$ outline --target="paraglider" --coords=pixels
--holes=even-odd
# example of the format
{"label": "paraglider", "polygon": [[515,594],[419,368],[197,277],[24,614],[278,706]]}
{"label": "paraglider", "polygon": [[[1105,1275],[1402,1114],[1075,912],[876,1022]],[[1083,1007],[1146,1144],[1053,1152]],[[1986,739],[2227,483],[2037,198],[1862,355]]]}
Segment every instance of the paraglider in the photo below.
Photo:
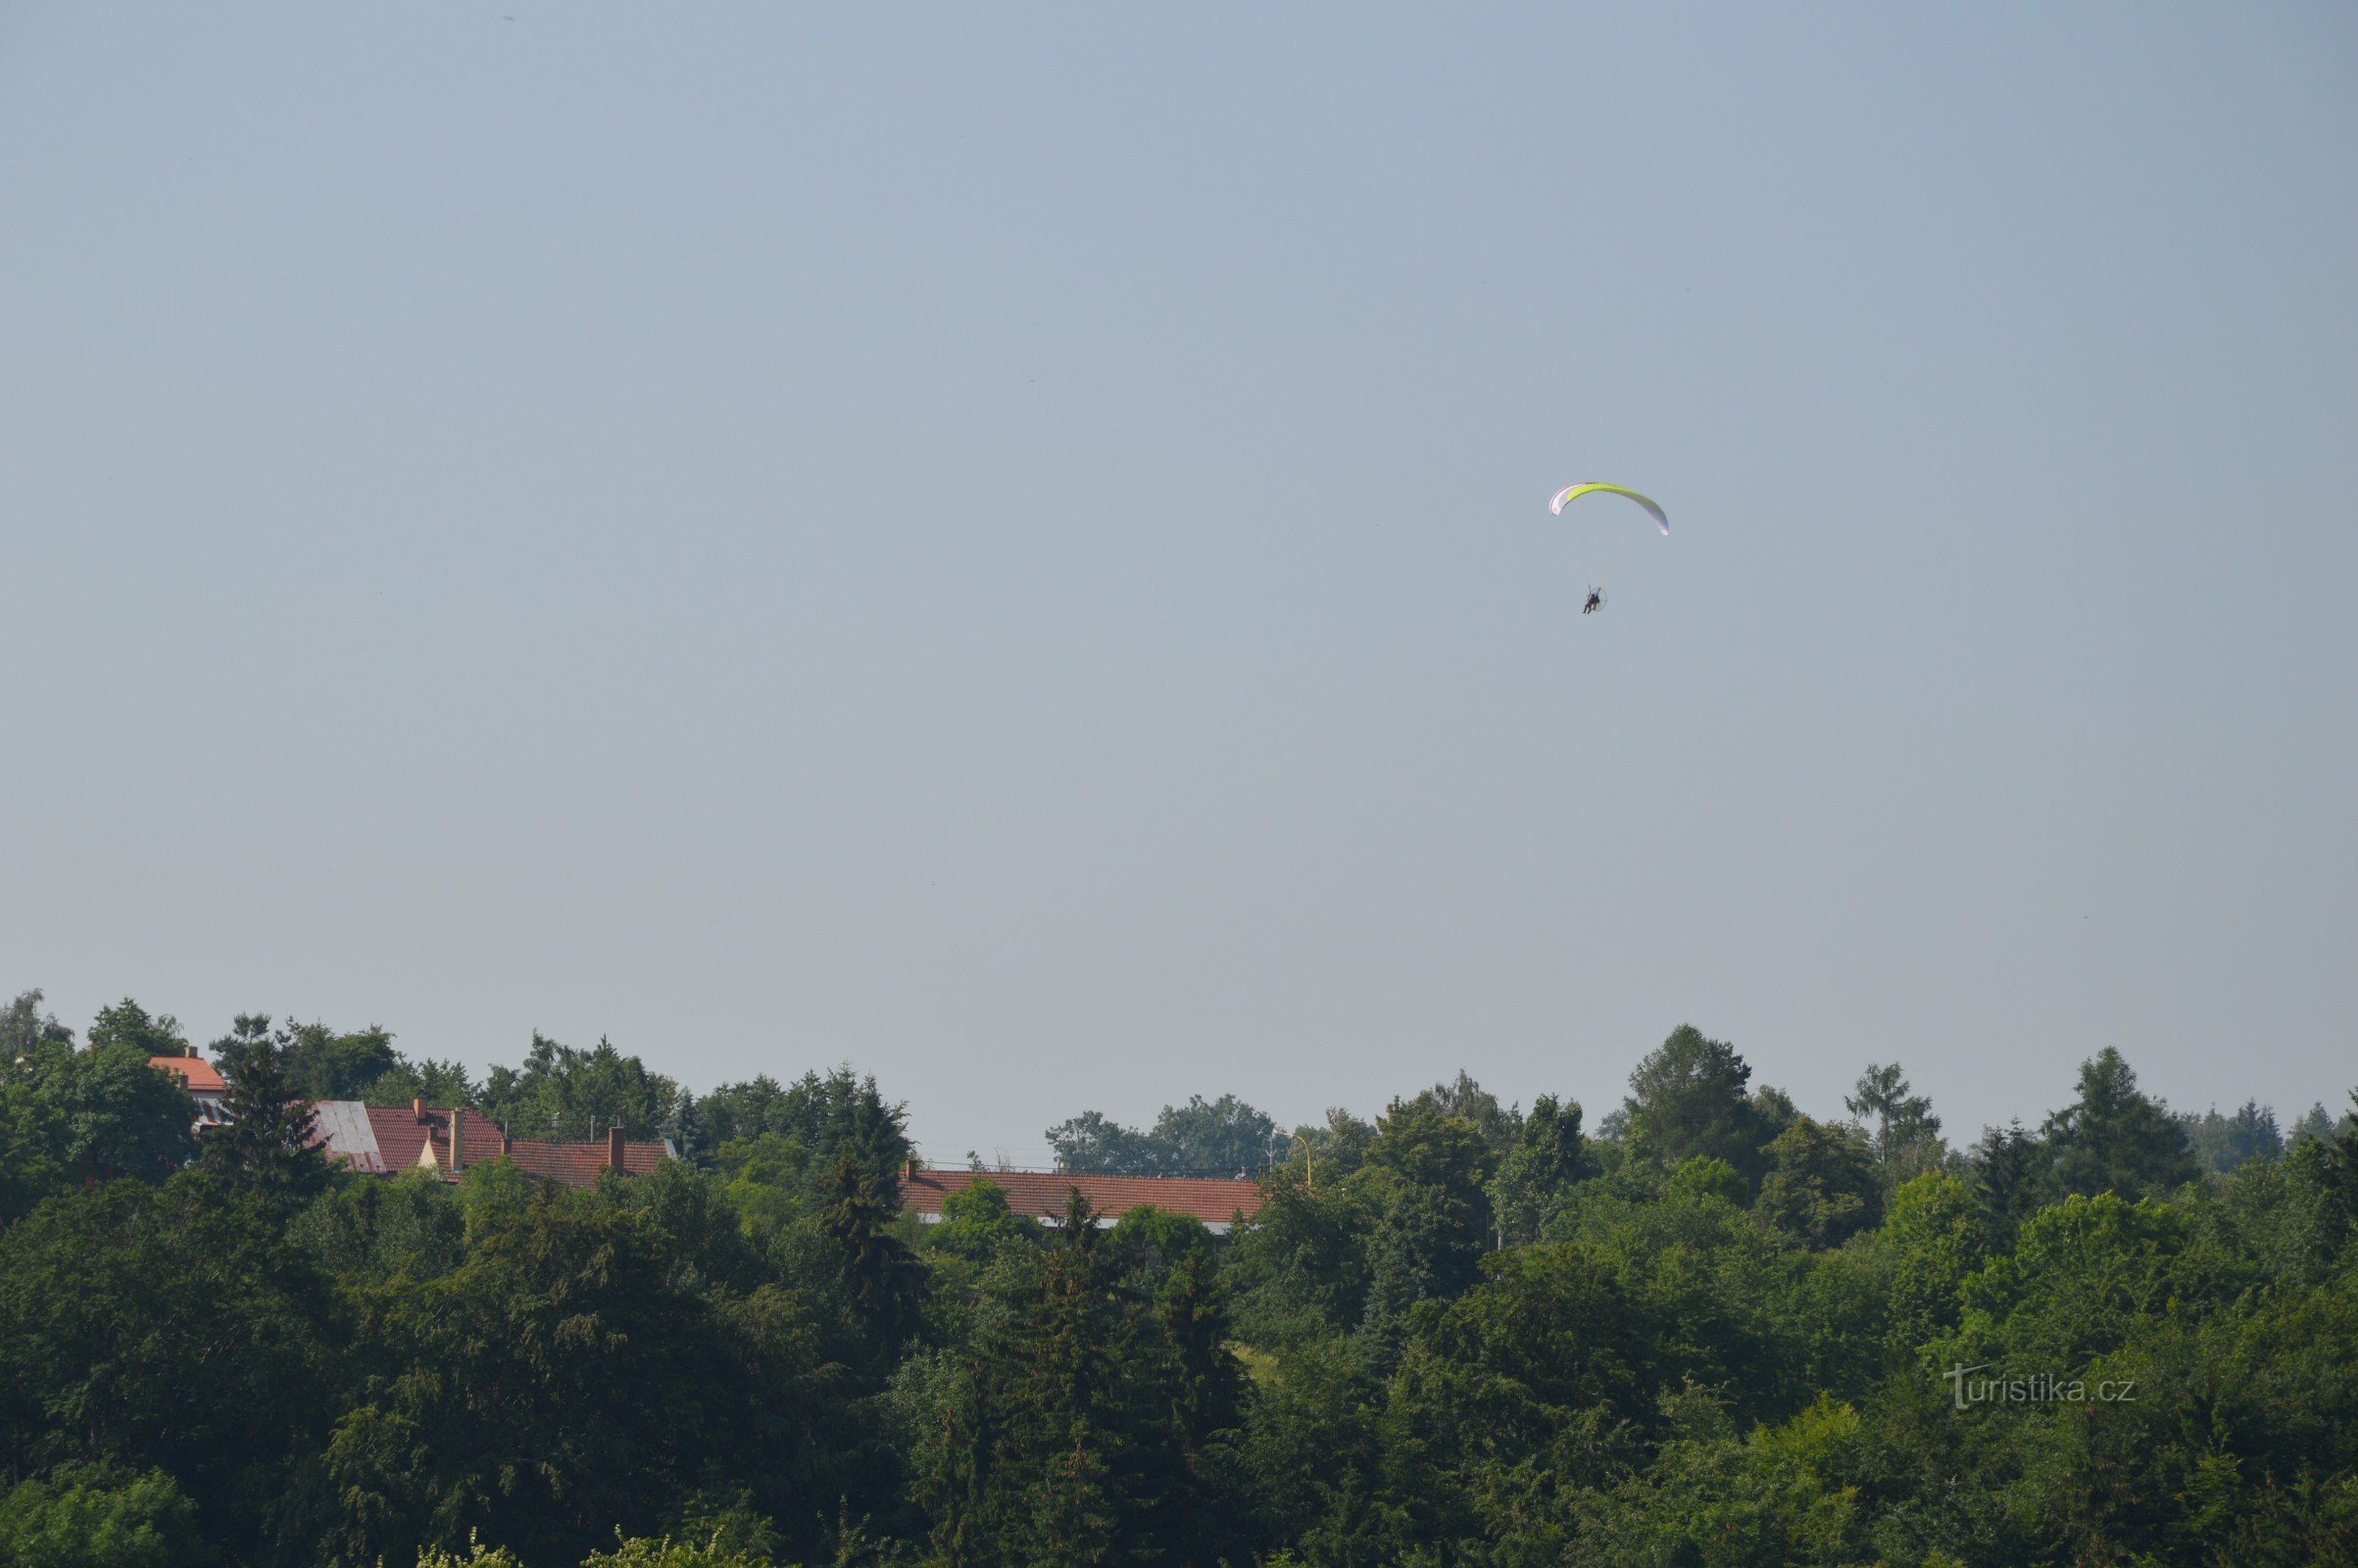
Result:
{"label": "paraglider", "polygon": [[[1617,559],[1632,533],[1627,522],[1607,514],[1584,520],[1579,530],[1584,555],[1588,558],[1590,586],[1581,611],[1584,615],[1596,613],[1605,605],[1604,584],[1609,580],[1608,558]],[[1599,481],[1570,485],[1554,494],[1548,506],[1552,514],[1561,515],[1569,503],[1593,492],[1623,497],[1649,514],[1663,537],[1669,533],[1666,513],[1651,498],[1623,486]]]}
{"label": "paraglider", "polygon": [[1640,506],[1653,517],[1661,533],[1666,536],[1669,532],[1667,517],[1662,508],[1651,499],[1632,489],[1611,483],[1590,482],[1571,485],[1558,492],[1549,503],[1550,513],[1560,515],[1569,502],[1589,493],[1604,493],[1625,497]]}

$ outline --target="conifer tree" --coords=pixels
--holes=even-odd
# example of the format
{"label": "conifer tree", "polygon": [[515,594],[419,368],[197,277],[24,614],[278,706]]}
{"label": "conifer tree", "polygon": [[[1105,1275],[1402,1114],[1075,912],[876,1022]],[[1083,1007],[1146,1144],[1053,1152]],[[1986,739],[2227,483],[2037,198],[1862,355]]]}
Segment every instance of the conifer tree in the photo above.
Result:
{"label": "conifer tree", "polygon": [[1119,1299],[1094,1208],[1076,1187],[1069,1190],[1058,1241],[1044,1256],[1037,1297],[1013,1339],[1005,1401],[1006,1439],[1011,1480],[1023,1478],[1023,1501],[1011,1509],[1006,1555],[1018,1562],[1092,1563],[1114,1558],[1131,1500],[1126,1483],[1136,1437],[1121,1383],[1125,1359]]}
{"label": "conifer tree", "polygon": [[227,1086],[223,1103],[227,1124],[211,1130],[202,1141],[201,1167],[277,1202],[301,1202],[325,1187],[330,1176],[325,1156],[316,1145],[316,1122],[311,1103],[298,1099],[288,1072],[285,1033],[273,1035],[268,1014],[239,1014],[230,1033],[212,1047]]}
{"label": "conifer tree", "polygon": [[1174,1435],[1181,1452],[1192,1455],[1240,1426],[1245,1389],[1241,1368],[1229,1346],[1230,1320],[1212,1260],[1202,1252],[1189,1252],[1174,1265],[1156,1302],[1156,1315],[1168,1356],[1169,1395]]}
{"label": "conifer tree", "polygon": [[2110,1191],[2129,1199],[2165,1194],[2198,1178],[2199,1172],[2184,1125],[2161,1104],[2139,1092],[2137,1077],[2117,1048],[2107,1047],[2080,1068],[2078,1101],[2048,1119],[2045,1133],[2056,1153],[2054,1180],[2061,1193],[2090,1196]]}
{"label": "conifer tree", "polygon": [[2052,1190],[2053,1153],[2039,1135],[2016,1121],[2004,1127],[1988,1127],[1969,1154],[1987,1241],[1998,1247],[2010,1246],[2016,1228],[2046,1202]]}
{"label": "conifer tree", "polygon": [[898,1209],[897,1193],[848,1153],[836,1160],[818,1218],[820,1230],[836,1248],[856,1308],[870,1339],[871,1348],[882,1358],[894,1354],[915,1325],[923,1272],[913,1252],[887,1229]]}

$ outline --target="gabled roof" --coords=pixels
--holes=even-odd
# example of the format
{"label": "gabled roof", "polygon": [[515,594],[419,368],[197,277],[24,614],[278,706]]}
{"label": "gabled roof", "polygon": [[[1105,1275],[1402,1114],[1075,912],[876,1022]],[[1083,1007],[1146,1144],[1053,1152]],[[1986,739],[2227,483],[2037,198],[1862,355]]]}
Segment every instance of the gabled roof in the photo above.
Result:
{"label": "gabled roof", "polygon": [[217,1068],[211,1063],[196,1055],[159,1055],[149,1057],[149,1065],[177,1075],[191,1094],[224,1095],[226,1088],[225,1082]]}
{"label": "gabled roof", "polygon": [[[595,1143],[514,1140],[507,1156],[516,1167],[532,1175],[577,1189],[594,1186],[601,1171],[608,1167],[608,1145]],[[628,1141],[623,1144],[622,1172],[626,1175],[646,1175],[671,1156],[664,1143]],[[496,1136],[485,1151],[470,1134],[467,1139],[468,1162],[501,1157]]]}
{"label": "gabled roof", "polygon": [[[358,1170],[393,1175],[415,1168],[434,1169],[451,1176],[450,1108],[367,1106],[355,1102],[318,1102],[314,1107],[321,1148]],[[462,1169],[505,1158],[526,1173],[569,1187],[590,1188],[611,1162],[611,1141],[571,1142],[516,1139],[504,1150],[499,1128],[483,1113],[469,1109],[463,1118]],[[665,1143],[626,1140],[621,1145],[621,1170],[628,1175],[644,1175],[671,1156]]]}
{"label": "gabled roof", "polygon": [[1007,1190],[1010,1211],[1033,1218],[1061,1217],[1069,1191],[1077,1187],[1106,1222],[1144,1205],[1191,1216],[1223,1233],[1238,1214],[1250,1219],[1261,1204],[1259,1185],[1250,1180],[1138,1177],[1075,1173],[922,1169],[904,1174],[904,1207],[919,1216],[938,1216],[948,1196],[983,1179]]}

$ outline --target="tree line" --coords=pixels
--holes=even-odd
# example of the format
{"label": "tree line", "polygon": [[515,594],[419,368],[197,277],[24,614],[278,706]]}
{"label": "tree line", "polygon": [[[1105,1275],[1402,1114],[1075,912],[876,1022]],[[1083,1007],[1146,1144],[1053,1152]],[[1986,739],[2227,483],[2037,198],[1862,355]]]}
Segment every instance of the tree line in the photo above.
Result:
{"label": "tree line", "polygon": [[[1260,1208],[1226,1241],[1186,1216],[1139,1208],[1105,1226],[1076,1192],[1056,1224],[1017,1213],[984,1174],[925,1225],[901,1209],[904,1109],[848,1068],[688,1093],[607,1043],[581,1051],[535,1037],[522,1064],[486,1075],[402,1056],[389,1034],[242,1017],[215,1044],[236,1119],[193,1139],[187,1096],[146,1057],[187,1044],[174,1020],[121,1003],[76,1041],[27,994],[0,1013],[0,1565],[179,1568],[211,1563],[508,1568],[761,1568],[764,1565],[1395,1564],[2299,1564],[2358,1557],[2358,1123],[2313,1111],[2284,1132],[2265,1109],[2174,1114],[2111,1049],[2085,1061],[2070,1104],[1955,1147],[1897,1064],[1869,1066],[1837,1117],[1806,1114],[1726,1044],[1683,1026],[1636,1063],[1625,1099],[1595,1122],[1570,1099],[1507,1106],[1461,1072],[1363,1119],[1342,1109],[1289,1133],[1236,1099],[1193,1100],[1142,1132],[1085,1113],[1050,1131],[1068,1164],[1257,1173]],[[465,1102],[531,1128],[596,1124],[671,1137],[686,1158],[580,1193],[543,1187],[496,1160],[455,1182],[336,1171],[304,1139],[308,1099]]]}

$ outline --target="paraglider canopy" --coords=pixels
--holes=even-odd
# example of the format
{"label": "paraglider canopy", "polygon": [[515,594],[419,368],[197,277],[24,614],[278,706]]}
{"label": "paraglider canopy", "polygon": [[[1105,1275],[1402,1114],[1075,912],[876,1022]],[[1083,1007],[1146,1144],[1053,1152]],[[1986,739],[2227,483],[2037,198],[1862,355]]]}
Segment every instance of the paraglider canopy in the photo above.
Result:
{"label": "paraglider canopy", "polygon": [[1550,514],[1561,514],[1568,503],[1584,495],[1595,492],[1621,496],[1637,504],[1652,516],[1663,535],[1669,532],[1667,517],[1662,508],[1651,499],[1636,491],[1620,485],[1600,482],[1590,482],[1571,485],[1558,492],[1549,503]]}

